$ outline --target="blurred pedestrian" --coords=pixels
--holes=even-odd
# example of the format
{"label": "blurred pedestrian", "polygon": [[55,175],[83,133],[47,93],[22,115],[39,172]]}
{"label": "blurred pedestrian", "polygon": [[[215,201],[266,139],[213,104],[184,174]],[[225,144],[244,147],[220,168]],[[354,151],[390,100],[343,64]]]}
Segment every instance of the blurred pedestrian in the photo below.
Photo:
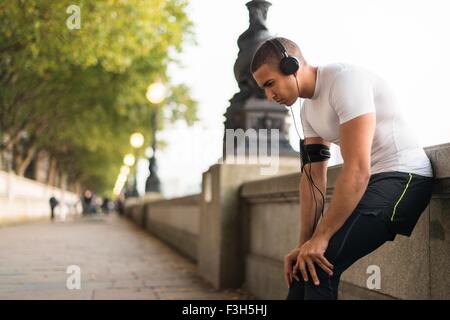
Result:
{"label": "blurred pedestrian", "polygon": [[55,209],[58,204],[59,203],[57,199],[52,195],[49,200],[51,211],[51,219],[53,222],[55,214],[55,212],[54,214]]}
{"label": "blurred pedestrian", "polygon": [[90,214],[92,210],[91,208],[92,204],[92,200],[93,196],[92,192],[90,190],[86,190],[84,193],[83,198],[83,213],[86,214]]}

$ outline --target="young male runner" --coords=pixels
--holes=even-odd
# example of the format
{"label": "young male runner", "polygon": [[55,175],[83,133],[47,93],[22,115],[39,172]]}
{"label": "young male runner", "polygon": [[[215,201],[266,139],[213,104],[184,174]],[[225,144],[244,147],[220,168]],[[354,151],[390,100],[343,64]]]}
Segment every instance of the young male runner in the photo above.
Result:
{"label": "young male runner", "polygon": [[[289,289],[287,299],[337,299],[338,286],[341,274],[357,260],[373,251],[387,241],[393,241],[397,234],[410,236],[419,218],[431,199],[433,180],[432,166],[422,147],[418,144],[415,134],[399,111],[395,97],[386,82],[375,74],[359,67],[343,63],[316,66],[308,65],[296,43],[284,38],[274,38],[263,43],[253,56],[251,71],[257,84],[264,89],[268,99],[291,107],[298,98],[305,98],[300,111],[305,140],[302,158],[303,167],[300,184],[300,233],[298,246],[285,256],[285,279]],[[327,183],[327,152],[331,143],[339,144],[344,164],[336,181],[330,204],[319,220]]]}

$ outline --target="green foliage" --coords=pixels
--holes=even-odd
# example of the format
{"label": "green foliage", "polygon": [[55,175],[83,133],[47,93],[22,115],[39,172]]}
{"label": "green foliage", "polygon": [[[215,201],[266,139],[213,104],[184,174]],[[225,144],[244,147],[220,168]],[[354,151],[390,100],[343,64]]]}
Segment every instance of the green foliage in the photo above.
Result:
{"label": "green foliage", "polygon": [[[70,30],[65,24],[70,15],[66,11],[73,1],[35,0],[21,0],[11,1],[1,0],[0,5],[0,95],[0,152],[18,141],[18,137],[24,131],[34,137],[35,147],[45,149],[56,157],[61,168],[68,173],[72,181],[80,181],[84,186],[94,188],[99,192],[112,189],[125,153],[130,152],[129,137],[132,132],[141,131],[146,138],[146,145],[150,144],[150,114],[156,107],[159,115],[158,129],[162,129],[163,121],[161,108],[169,108],[170,121],[184,119],[191,125],[196,119],[196,102],[189,96],[189,89],[184,85],[171,86],[166,70],[167,64],[174,61],[170,56],[171,51],[180,52],[185,41],[193,41],[192,23],[186,15],[187,0],[80,0],[76,3],[81,9],[81,29]],[[161,106],[151,106],[145,97],[146,87],[159,78],[169,87],[169,96]]]}

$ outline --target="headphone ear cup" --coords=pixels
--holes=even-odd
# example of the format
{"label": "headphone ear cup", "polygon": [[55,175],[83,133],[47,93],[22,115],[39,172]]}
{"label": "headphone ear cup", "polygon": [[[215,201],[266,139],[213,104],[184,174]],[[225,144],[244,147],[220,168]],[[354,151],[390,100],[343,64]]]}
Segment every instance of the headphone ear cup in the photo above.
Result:
{"label": "headphone ear cup", "polygon": [[294,74],[298,71],[299,67],[299,62],[297,58],[292,56],[290,56],[283,58],[280,62],[280,68],[282,72],[286,75],[290,75]]}

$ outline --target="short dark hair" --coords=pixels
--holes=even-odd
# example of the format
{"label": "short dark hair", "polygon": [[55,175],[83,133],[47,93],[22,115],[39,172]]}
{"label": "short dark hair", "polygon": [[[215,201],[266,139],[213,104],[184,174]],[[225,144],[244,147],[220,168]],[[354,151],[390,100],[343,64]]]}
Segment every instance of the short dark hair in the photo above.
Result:
{"label": "short dark hair", "polygon": [[[256,72],[262,65],[267,64],[278,67],[281,56],[268,39],[260,45],[253,56],[251,64],[251,73]],[[281,37],[276,37],[277,40],[283,45],[286,50],[288,54],[297,57],[301,62],[304,60],[300,49],[296,43],[288,39]]]}

